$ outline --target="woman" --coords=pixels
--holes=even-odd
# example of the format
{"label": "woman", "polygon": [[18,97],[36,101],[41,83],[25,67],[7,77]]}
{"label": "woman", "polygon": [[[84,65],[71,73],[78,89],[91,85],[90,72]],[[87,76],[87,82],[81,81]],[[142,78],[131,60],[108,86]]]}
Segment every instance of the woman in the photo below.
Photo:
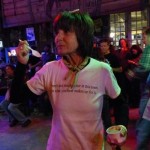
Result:
{"label": "woman", "polygon": [[[16,90],[18,90],[20,86],[21,88],[20,94],[29,95],[33,94],[40,95],[45,92],[48,92],[50,102],[51,102],[53,110],[53,114],[51,131],[47,146],[47,150],[65,150],[69,149],[76,150],[102,150],[104,145],[103,140],[103,124],[101,114],[103,103],[103,95],[107,93],[111,98],[116,98],[120,93],[120,88],[118,85],[110,66],[104,63],[91,58],[89,56],[91,53],[93,42],[94,25],[92,20],[88,14],[78,12],[74,13],[68,12],[64,12],[57,15],[54,21],[55,41],[56,46],[58,54],[62,56],[61,60],[49,62],[45,65],[36,73],[34,77],[29,80],[25,86],[22,81],[25,70],[29,57],[28,43],[25,41],[21,41],[18,46],[17,51],[18,62],[14,83],[11,90],[12,94]],[[19,97],[19,93],[15,97],[15,98]],[[14,98],[13,96],[10,98]]]}

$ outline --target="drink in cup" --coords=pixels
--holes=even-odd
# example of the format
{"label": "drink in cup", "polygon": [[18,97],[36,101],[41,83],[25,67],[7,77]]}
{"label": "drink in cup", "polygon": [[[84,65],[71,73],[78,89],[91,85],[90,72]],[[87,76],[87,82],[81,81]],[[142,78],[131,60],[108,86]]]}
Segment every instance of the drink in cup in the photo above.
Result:
{"label": "drink in cup", "polygon": [[107,141],[108,143],[121,146],[126,140],[127,136],[127,130],[125,126],[121,125],[115,125],[110,127],[106,130],[107,134]]}

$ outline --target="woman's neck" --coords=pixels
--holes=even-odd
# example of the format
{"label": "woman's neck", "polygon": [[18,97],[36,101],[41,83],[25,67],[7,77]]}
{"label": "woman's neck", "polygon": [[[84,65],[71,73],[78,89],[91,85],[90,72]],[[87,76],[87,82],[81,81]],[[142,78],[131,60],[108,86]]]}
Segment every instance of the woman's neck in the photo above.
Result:
{"label": "woman's neck", "polygon": [[76,54],[72,54],[70,55],[66,55],[66,58],[68,62],[69,63],[73,66],[79,66],[84,60],[85,59],[80,56]]}

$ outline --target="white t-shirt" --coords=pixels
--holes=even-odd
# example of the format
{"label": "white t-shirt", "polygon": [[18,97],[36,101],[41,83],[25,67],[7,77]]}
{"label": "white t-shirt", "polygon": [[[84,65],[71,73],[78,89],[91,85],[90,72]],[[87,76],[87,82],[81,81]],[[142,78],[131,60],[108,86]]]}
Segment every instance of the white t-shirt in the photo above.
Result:
{"label": "white t-shirt", "polygon": [[120,88],[118,85],[111,68],[108,64],[98,61],[94,59],[90,58],[90,62],[87,66],[77,73],[77,83],[72,89],[69,84],[69,79],[63,79],[68,71],[68,68],[64,64],[62,60],[50,62],[45,65],[41,70],[37,72],[35,76],[26,83],[32,92],[38,95],[42,94],[45,91],[47,91],[53,108],[53,112],[52,125],[51,131],[47,146],[47,150],[102,150],[103,144],[103,126],[101,114],[102,110],[103,102],[103,95],[106,94],[112,98],[116,98],[120,93]]}

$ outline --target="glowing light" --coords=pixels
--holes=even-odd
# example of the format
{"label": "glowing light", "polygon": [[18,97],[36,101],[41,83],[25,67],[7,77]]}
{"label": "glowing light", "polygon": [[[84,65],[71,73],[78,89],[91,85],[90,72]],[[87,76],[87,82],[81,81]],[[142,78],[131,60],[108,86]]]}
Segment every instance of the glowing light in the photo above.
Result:
{"label": "glowing light", "polygon": [[110,37],[113,38],[115,35],[115,33],[110,33]]}

